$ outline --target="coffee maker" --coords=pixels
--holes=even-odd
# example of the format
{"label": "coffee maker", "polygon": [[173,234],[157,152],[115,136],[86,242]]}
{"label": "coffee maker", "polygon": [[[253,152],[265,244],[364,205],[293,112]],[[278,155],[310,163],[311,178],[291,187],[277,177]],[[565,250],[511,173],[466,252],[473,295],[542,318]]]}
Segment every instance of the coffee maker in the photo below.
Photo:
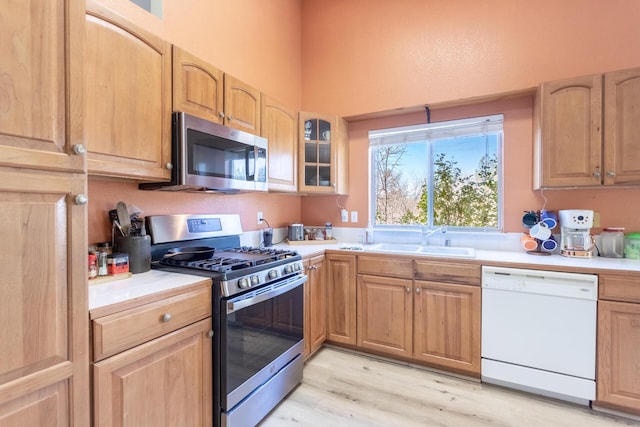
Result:
{"label": "coffee maker", "polygon": [[589,258],[593,256],[594,240],[590,232],[593,225],[593,211],[589,210],[559,210],[558,214],[561,227],[561,255],[570,257]]}

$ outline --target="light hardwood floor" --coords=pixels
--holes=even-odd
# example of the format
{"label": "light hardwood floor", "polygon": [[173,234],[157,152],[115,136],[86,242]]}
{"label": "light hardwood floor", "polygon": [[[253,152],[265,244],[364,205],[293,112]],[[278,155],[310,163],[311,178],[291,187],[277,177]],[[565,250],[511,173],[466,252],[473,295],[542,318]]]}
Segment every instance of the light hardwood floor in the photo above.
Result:
{"label": "light hardwood floor", "polygon": [[261,422],[260,427],[315,426],[383,426],[387,427],[438,426],[473,426],[574,427],[639,426],[639,422],[592,411],[588,408],[468,380],[432,372],[418,368],[381,360],[324,346],[305,366],[303,382],[276,408]]}

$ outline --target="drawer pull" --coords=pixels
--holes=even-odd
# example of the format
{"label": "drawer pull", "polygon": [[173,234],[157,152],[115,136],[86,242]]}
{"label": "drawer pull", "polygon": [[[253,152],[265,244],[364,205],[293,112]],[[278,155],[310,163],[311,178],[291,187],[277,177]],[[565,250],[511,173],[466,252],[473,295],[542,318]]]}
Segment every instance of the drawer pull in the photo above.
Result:
{"label": "drawer pull", "polygon": [[172,317],[170,313],[167,313],[162,316],[162,322],[166,323],[170,321],[172,318]]}

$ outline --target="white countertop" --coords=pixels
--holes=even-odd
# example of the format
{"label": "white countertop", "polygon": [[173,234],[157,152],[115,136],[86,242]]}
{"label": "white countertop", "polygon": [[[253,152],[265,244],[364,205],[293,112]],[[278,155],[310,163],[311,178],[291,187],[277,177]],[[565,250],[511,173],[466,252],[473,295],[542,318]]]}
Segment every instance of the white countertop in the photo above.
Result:
{"label": "white countertop", "polygon": [[199,282],[208,278],[194,275],[174,273],[152,269],[144,273],[134,274],[131,278],[96,284],[89,283],[89,310],[120,303],[130,300],[147,296],[163,291],[167,291]]}
{"label": "white countertop", "polygon": [[[205,280],[202,276],[174,273],[152,269],[151,271],[134,275],[130,278],[98,284],[89,284],[89,310],[116,304],[189,285]],[[549,267],[582,268],[596,270],[640,271],[640,260],[595,257],[589,259],[564,257],[556,254],[545,256],[530,255],[523,251],[509,251],[483,250],[477,249],[475,258],[438,257],[416,254],[408,254],[414,257],[424,257],[466,261],[470,260],[505,263],[524,264],[540,267]],[[352,251],[347,249],[341,249],[342,244],[294,245],[289,245],[285,243],[274,246],[293,248],[303,257],[308,257],[323,254],[325,250],[343,250],[354,254],[375,253],[393,255],[389,252],[375,252],[367,250]]]}
{"label": "white countertop", "polygon": [[[584,258],[575,258],[554,254],[546,256],[542,255],[531,255],[523,251],[506,251],[475,249],[476,256],[472,258],[459,257],[439,257],[431,255],[409,254],[414,257],[421,257],[440,258],[454,260],[470,260],[520,264],[527,264],[540,267],[560,267],[611,270],[634,271],[640,272],[640,260],[620,258],[606,258],[602,257]],[[294,249],[304,257],[321,254],[326,250],[348,250],[341,247],[350,244],[291,245],[285,244],[275,245]],[[356,254],[365,253],[374,253],[395,255],[400,253],[384,252],[378,252],[367,250],[365,245],[354,244],[351,246],[364,247],[365,250],[351,251]]]}

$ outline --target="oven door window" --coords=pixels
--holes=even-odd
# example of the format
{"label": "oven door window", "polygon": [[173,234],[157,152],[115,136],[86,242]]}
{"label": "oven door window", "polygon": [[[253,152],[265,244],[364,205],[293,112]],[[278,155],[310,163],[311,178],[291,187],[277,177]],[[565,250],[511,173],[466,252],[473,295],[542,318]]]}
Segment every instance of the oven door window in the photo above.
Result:
{"label": "oven door window", "polygon": [[228,394],[244,383],[297,343],[303,339],[303,286],[300,285],[278,296],[255,304],[226,315],[226,321],[222,322],[222,329],[223,345],[221,349],[222,362],[226,369],[226,378],[222,378],[222,387]]}

